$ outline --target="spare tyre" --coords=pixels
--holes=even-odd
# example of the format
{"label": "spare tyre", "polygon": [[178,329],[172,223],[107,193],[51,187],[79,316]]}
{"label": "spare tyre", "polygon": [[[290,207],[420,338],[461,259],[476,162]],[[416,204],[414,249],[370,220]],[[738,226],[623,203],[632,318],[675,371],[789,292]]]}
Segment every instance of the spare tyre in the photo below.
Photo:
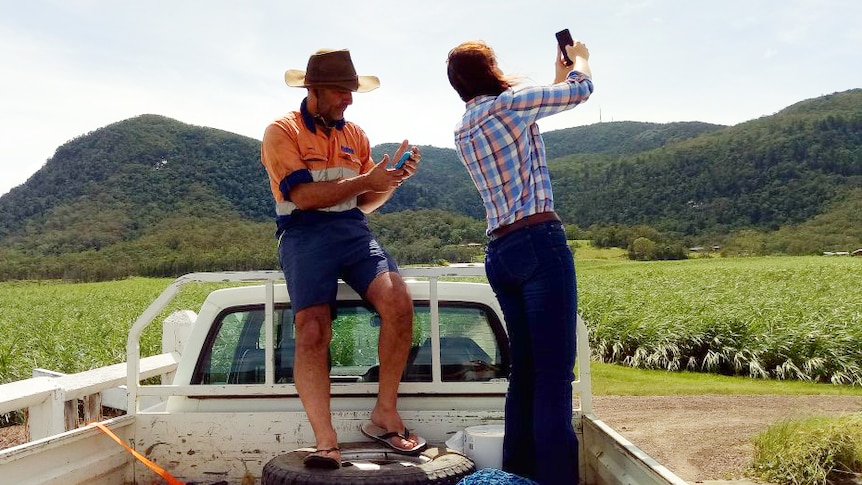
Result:
{"label": "spare tyre", "polygon": [[342,467],[335,470],[305,467],[302,460],[311,453],[311,449],[301,449],[277,456],[269,461],[263,468],[261,480],[262,485],[302,484],[307,485],[349,485],[372,484],[394,485],[447,484],[455,485],[462,478],[474,472],[476,467],[471,460],[462,454],[445,447],[430,447],[417,456],[412,456],[396,453],[384,445],[375,443],[364,442],[341,444]]}

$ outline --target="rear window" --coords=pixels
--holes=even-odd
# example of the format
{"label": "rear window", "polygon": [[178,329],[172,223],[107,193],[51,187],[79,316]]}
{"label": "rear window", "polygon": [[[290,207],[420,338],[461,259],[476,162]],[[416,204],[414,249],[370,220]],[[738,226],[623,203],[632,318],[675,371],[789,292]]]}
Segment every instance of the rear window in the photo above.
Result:
{"label": "rear window", "polygon": [[[482,305],[439,302],[441,379],[446,382],[484,381],[507,377],[509,360],[504,331],[494,312]],[[192,384],[265,384],[265,315],[263,305],[229,309],[221,314],[211,331],[196,368]],[[330,375],[333,382],[377,382],[379,377],[378,341],[381,322],[379,315],[361,302],[351,303],[339,302],[333,324],[333,335],[330,347]],[[415,306],[413,335],[407,365],[402,378],[403,382],[432,382],[432,368],[431,313],[427,303],[416,302]],[[295,349],[295,335],[292,310],[285,306],[277,306],[274,316],[274,375],[276,383],[293,383],[293,364]]]}

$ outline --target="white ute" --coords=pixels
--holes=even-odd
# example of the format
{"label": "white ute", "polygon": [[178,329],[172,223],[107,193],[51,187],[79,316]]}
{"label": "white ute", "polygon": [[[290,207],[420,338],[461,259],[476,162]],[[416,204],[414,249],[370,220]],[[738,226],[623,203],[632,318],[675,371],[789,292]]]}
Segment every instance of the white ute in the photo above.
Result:
{"label": "white ute", "polygon": [[[477,449],[455,452],[466,429],[490,428],[503,422],[509,358],[506,329],[498,303],[488,284],[458,281],[462,277],[484,277],[482,265],[402,269],[416,306],[413,345],[400,387],[399,410],[407,425],[429,441],[429,449],[415,458],[390,453],[361,434],[360,425],[368,420],[377,390],[377,341],[380,319],[347,285],[340,284],[334,316],[332,345],[330,349],[333,421],[342,444],[345,467],[335,471],[303,469],[299,460],[315,442],[293,382],[293,318],[282,274],[275,271],[188,274],[175,280],[142,314],[129,331],[126,363],[71,375],[50,374],[0,385],[0,413],[28,409],[30,442],[0,451],[0,484],[165,484],[164,480],[92,423],[78,426],[79,408],[88,420],[100,420],[103,405],[126,410],[124,415],[99,421],[125,444],[178,480],[174,483],[198,484],[355,483],[452,483],[473,471]],[[581,484],[685,485],[682,480],[592,415],[587,328],[578,317],[578,351],[575,410],[572,419],[579,438]],[[188,310],[172,313],[163,324],[163,354],[141,358],[139,341],[143,331],[165,309],[184,284],[204,282],[230,286],[210,292],[197,314]]]}

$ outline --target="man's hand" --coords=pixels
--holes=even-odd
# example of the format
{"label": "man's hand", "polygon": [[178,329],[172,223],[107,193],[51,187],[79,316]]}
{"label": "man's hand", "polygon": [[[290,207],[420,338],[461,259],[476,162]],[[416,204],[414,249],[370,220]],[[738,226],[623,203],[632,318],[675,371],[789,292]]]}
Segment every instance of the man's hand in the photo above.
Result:
{"label": "man's hand", "polygon": [[388,169],[389,159],[388,154],[385,154],[380,162],[376,163],[372,169],[364,175],[365,179],[365,184],[369,192],[378,193],[383,193],[392,190],[399,185],[404,177],[399,175],[397,170]]}
{"label": "man's hand", "polygon": [[[399,186],[407,179],[413,175],[418,169],[418,164],[421,159],[421,154],[419,148],[414,146],[410,150],[410,157],[400,169],[390,168],[389,165],[390,159],[388,154],[384,154],[382,160],[376,164],[374,168],[366,174],[368,185],[372,192],[380,193],[389,191]],[[397,160],[408,150],[408,140],[404,140],[396,151],[392,159]]]}
{"label": "man's hand", "polygon": [[[390,157],[386,153],[380,162],[376,164],[372,170],[363,175],[365,185],[370,191],[359,196],[359,205],[361,210],[366,213],[374,211],[389,199],[394,192],[394,190],[417,171],[421,156],[419,148],[414,146],[410,150],[410,157],[400,169],[389,168]],[[398,160],[408,149],[408,140],[404,140],[394,154],[394,159]]]}
{"label": "man's hand", "polygon": [[[418,165],[421,160],[421,152],[418,146],[412,146],[409,151],[410,154],[408,159],[400,169],[393,169],[397,172],[403,172],[403,176],[398,185],[400,185],[407,179],[413,176],[418,169]],[[408,140],[404,140],[395,154],[395,160],[399,160],[403,154],[407,151],[408,144]]]}

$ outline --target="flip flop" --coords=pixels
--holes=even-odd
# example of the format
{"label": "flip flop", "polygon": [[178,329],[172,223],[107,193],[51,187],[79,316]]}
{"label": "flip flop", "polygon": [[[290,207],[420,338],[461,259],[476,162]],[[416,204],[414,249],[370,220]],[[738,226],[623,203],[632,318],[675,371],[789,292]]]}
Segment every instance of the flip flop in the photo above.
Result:
{"label": "flip flop", "polygon": [[400,437],[409,441],[410,433],[409,429],[405,427],[403,433],[395,432],[388,432],[384,429],[368,421],[361,426],[361,430],[363,434],[372,439],[380,442],[386,445],[393,450],[399,453],[410,455],[417,455],[428,446],[425,439],[415,435],[417,443],[414,447],[409,448],[405,448],[398,446],[389,440],[394,437]]}
{"label": "flip flop", "polygon": [[302,460],[304,465],[309,468],[328,469],[339,469],[342,465],[340,461],[327,454],[336,451],[340,451],[339,446],[326,449],[316,449]]}

